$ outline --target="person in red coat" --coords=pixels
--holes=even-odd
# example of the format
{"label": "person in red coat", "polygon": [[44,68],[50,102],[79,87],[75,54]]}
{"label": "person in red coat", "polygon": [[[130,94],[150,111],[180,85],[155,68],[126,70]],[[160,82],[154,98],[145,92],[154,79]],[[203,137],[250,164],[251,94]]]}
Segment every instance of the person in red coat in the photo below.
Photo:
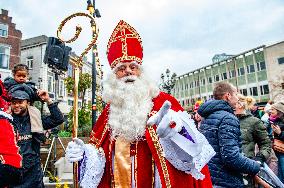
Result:
{"label": "person in red coat", "polygon": [[68,144],[66,156],[70,162],[80,161],[80,183],[82,187],[100,187],[104,188],[113,187],[134,187],[138,188],[159,187],[175,187],[208,188],[212,187],[210,175],[207,165],[207,163],[215,153],[213,149],[203,135],[197,131],[193,121],[190,117],[183,109],[176,99],[170,95],[159,91],[158,87],[146,76],[145,71],[142,66],[142,60],[143,54],[141,38],[134,28],[124,21],[120,21],[112,34],[108,44],[107,54],[110,65],[113,71],[109,76],[104,85],[103,98],[107,104],[97,121],[91,134],[89,144],[84,144],[82,140],[76,139]]}
{"label": "person in red coat", "polygon": [[21,180],[21,176],[22,158],[20,154],[19,153],[19,148],[16,143],[16,134],[13,127],[12,122],[12,116],[5,112],[8,108],[8,104],[4,98],[2,97],[6,92],[3,86],[3,84],[1,80],[0,81],[0,187],[3,187],[19,183]]}

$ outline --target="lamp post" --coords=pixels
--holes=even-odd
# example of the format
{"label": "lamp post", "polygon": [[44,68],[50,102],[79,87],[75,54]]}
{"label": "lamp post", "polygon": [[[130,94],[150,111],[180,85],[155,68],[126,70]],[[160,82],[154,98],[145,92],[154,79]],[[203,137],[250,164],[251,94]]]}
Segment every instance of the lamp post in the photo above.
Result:
{"label": "lamp post", "polygon": [[[176,75],[177,77],[176,73],[173,73],[170,77],[170,70],[168,69],[166,69],[166,74],[164,75],[162,72],[161,76],[162,82],[160,85],[160,89],[163,90],[164,90],[169,94],[171,94],[171,90],[172,90],[175,84],[176,80]],[[165,76],[166,75],[166,78]]]}
{"label": "lamp post", "polygon": [[[97,73],[96,66],[96,61],[97,45],[95,44],[92,48],[92,125],[93,127],[96,121],[96,77]],[[91,15],[95,18],[99,18],[101,17],[100,13],[98,9],[95,9],[95,0],[93,0],[93,2],[90,1],[92,0],[88,0],[87,3],[87,9]],[[96,30],[95,32],[94,29],[92,34],[93,36],[96,35]]]}

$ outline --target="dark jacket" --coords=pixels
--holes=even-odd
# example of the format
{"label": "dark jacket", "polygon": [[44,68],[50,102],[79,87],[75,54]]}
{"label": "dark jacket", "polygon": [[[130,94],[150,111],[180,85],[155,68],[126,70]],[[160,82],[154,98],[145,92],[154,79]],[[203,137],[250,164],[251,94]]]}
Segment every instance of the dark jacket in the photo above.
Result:
{"label": "dark jacket", "polygon": [[254,111],[251,111],[251,114],[255,117],[261,119],[261,117],[264,115],[264,111],[263,111],[259,109],[258,109]]}
{"label": "dark jacket", "polygon": [[246,157],[253,158],[255,157],[255,144],[257,144],[259,148],[259,152],[256,156],[260,157],[263,162],[270,156],[271,150],[271,142],[268,136],[266,129],[261,120],[255,117],[251,114],[244,114],[236,116],[239,118],[241,131],[242,146],[242,150]]}
{"label": "dark jacket", "polygon": [[216,154],[209,162],[208,164],[210,171],[213,185],[221,186],[229,188],[240,188],[244,186],[242,175],[242,173],[255,175],[260,169],[260,164],[244,156],[241,152],[241,137],[240,126],[239,122],[237,118],[234,114],[232,107],[226,101],[220,100],[212,100],[205,103],[199,108],[198,113],[204,118],[201,123],[200,130],[204,135],[215,150]]}
{"label": "dark jacket", "polygon": [[[18,141],[17,143],[20,148],[20,153],[23,158],[23,167],[24,171],[23,178],[24,179],[22,183],[19,187],[23,188],[30,187],[38,188],[43,186],[42,181],[42,173],[40,163],[40,146],[42,134],[40,133],[31,133],[31,125],[29,116],[28,114],[24,116],[19,116],[13,114],[14,128],[17,133]],[[42,117],[42,124],[44,129],[51,129],[59,125],[64,122],[63,116],[58,107],[56,103],[54,103],[48,106],[50,112],[50,116]],[[19,186],[14,186],[17,187]]]}
{"label": "dark jacket", "polygon": [[281,133],[279,135],[274,132],[273,135],[274,133],[274,138],[280,140],[284,141],[284,121],[279,118],[277,118],[274,122],[269,122],[270,126],[271,126],[272,123],[275,125],[278,125],[280,127],[281,131]]}
{"label": "dark jacket", "polygon": [[28,89],[30,90],[26,90],[26,91],[30,97],[30,102],[33,103],[35,101],[41,101],[41,100],[37,94],[37,90],[34,82],[29,81],[25,83],[23,83],[21,84],[16,82],[14,78],[10,77],[7,77],[4,81],[4,86],[7,91],[12,92],[18,87],[22,85],[24,85],[30,88]]}

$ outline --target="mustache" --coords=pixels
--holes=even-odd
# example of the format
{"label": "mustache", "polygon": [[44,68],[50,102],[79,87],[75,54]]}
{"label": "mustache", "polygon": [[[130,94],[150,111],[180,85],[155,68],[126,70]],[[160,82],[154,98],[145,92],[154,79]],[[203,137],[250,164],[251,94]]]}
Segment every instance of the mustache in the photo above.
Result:
{"label": "mustache", "polygon": [[122,78],[121,77],[121,81],[126,82],[132,82],[137,80],[138,79],[137,76],[133,75],[129,75],[131,76],[126,76]]}

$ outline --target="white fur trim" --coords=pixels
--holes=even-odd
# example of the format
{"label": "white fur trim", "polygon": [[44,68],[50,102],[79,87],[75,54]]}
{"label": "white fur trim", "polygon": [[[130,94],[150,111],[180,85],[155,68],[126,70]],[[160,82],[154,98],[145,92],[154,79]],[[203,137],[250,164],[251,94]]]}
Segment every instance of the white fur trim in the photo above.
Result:
{"label": "white fur trim", "polygon": [[[119,67],[125,63],[121,62],[117,64],[115,65],[117,66],[113,67],[113,73],[117,73],[116,72],[118,68]],[[141,69],[141,65],[139,64],[137,63],[139,62],[133,61],[128,63],[132,63],[138,66],[139,69]]]}
{"label": "white fur trim", "polygon": [[104,169],[106,160],[104,152],[102,148],[98,149],[92,145],[90,144],[85,144],[84,147],[85,155],[81,164],[80,169],[80,185],[84,188],[94,188],[98,186],[100,182],[104,172]]}
{"label": "white fur trim", "polygon": [[9,114],[3,111],[0,111],[0,115],[1,115],[10,120],[13,120],[13,117]]}
{"label": "white fur trim", "polygon": [[178,116],[183,122],[183,126],[187,131],[194,141],[194,143],[181,135],[177,133],[171,137],[161,138],[160,141],[163,148],[164,153],[165,157],[174,167],[187,173],[192,175],[196,179],[204,179],[205,176],[200,172],[202,169],[209,161],[215,154],[214,150],[203,135],[197,130],[193,121],[186,112],[177,112]]}

